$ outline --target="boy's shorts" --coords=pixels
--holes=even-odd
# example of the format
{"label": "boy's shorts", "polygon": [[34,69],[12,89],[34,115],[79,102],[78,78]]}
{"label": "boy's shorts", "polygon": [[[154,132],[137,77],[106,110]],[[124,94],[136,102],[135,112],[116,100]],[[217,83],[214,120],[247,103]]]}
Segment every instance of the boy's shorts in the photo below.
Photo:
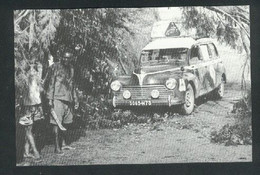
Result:
{"label": "boy's shorts", "polygon": [[[58,118],[58,119],[61,123],[68,124],[72,123],[73,119],[73,115],[71,111],[71,106],[70,108],[69,102],[64,101],[60,100],[54,100],[54,110]],[[57,124],[53,117],[51,115],[50,118],[50,123],[53,124],[57,125]]]}
{"label": "boy's shorts", "polygon": [[34,121],[36,121],[44,119],[43,111],[42,108],[41,104],[36,104],[38,105],[32,105],[24,106],[24,111],[25,115],[24,115],[19,119],[19,123],[22,125],[32,125]]}

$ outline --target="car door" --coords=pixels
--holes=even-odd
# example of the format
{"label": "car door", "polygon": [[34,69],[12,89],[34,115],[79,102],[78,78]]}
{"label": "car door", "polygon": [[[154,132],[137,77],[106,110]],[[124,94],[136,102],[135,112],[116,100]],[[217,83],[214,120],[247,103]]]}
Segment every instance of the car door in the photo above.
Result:
{"label": "car door", "polygon": [[208,46],[210,59],[213,61],[211,61],[213,66],[214,66],[215,74],[215,88],[219,86],[221,84],[221,80],[223,72],[222,70],[223,66],[223,62],[222,61],[219,57],[219,55],[215,45],[213,43],[209,43]]}
{"label": "car door", "polygon": [[195,75],[196,79],[195,81],[196,81],[195,85],[197,90],[197,96],[200,96],[207,93],[207,89],[206,86],[203,85],[204,78],[206,73],[206,69],[204,65],[204,61],[202,57],[200,46],[201,45],[194,45],[191,49],[190,55],[189,58],[189,64],[188,69]]}
{"label": "car door", "polygon": [[209,51],[209,47],[207,43],[203,44],[202,43],[199,47],[201,52],[201,56],[203,61],[203,66],[205,71],[203,75],[204,75],[202,82],[203,87],[206,89],[206,92],[210,92],[211,91],[215,88],[216,80],[216,74],[213,60],[211,59]]}

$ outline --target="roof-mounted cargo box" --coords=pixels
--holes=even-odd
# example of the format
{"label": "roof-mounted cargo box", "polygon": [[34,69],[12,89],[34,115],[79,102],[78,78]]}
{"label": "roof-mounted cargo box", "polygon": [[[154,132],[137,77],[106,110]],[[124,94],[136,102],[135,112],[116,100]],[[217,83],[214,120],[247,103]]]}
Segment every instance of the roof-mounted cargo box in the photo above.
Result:
{"label": "roof-mounted cargo box", "polygon": [[179,37],[181,33],[180,32],[178,28],[175,23],[176,22],[168,21],[161,21],[154,23],[151,34],[151,39],[153,40],[158,38],[169,37]]}

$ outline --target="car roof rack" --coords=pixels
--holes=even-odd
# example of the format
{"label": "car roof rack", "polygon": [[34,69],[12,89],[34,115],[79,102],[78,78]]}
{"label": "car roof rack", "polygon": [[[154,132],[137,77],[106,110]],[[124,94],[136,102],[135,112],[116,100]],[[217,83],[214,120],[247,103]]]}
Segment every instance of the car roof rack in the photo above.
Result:
{"label": "car roof rack", "polygon": [[160,37],[150,38],[150,42],[158,39],[172,38],[192,38],[196,40],[193,36],[186,35],[183,35],[179,36],[172,36],[164,37]]}
{"label": "car roof rack", "polygon": [[206,36],[205,37],[201,37],[195,36],[194,38],[195,40],[204,39],[210,39],[210,37]]}

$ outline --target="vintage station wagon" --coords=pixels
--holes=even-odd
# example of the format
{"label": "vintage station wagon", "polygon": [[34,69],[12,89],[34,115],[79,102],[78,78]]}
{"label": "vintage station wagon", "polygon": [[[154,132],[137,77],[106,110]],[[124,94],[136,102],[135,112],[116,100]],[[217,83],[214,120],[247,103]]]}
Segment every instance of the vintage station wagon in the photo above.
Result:
{"label": "vintage station wagon", "polygon": [[113,91],[113,106],[117,108],[135,106],[166,106],[170,107],[174,105],[178,105],[184,114],[191,114],[194,109],[195,99],[207,93],[212,92],[219,98],[223,97],[224,93],[224,84],[226,81],[225,69],[215,44],[211,39],[205,38],[196,40],[191,37],[165,37],[154,40],[142,49],[142,50],[139,62],[136,68],[133,72],[131,76],[121,76],[110,84]]}

